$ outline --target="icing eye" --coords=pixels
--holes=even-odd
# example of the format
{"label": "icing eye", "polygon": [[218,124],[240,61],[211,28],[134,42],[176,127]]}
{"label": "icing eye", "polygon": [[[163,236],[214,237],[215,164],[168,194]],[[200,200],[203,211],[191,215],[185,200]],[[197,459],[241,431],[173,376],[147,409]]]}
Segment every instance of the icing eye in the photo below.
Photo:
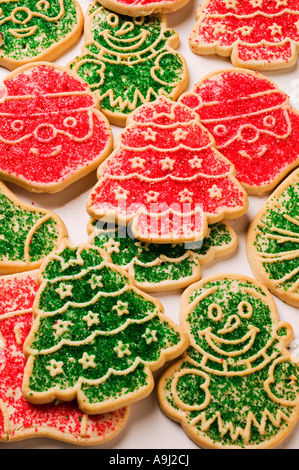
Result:
{"label": "icing eye", "polygon": [[210,304],[208,308],[208,318],[216,322],[220,321],[222,319],[223,315],[222,308],[217,304]]}
{"label": "icing eye", "polygon": [[269,115],[265,117],[264,116],[263,122],[264,126],[268,128],[273,128],[276,123],[276,120],[274,116]]}
{"label": "icing eye", "polygon": [[45,10],[49,9],[50,5],[50,3],[48,1],[42,0],[38,2],[36,6],[38,10]]}
{"label": "icing eye", "polygon": [[107,17],[107,22],[110,26],[115,27],[117,27],[119,23],[119,19],[118,15],[114,14],[109,14]]}
{"label": "icing eye", "polygon": [[23,130],[24,126],[24,122],[21,120],[16,120],[11,123],[11,127],[14,132],[18,132]]}
{"label": "icing eye", "polygon": [[224,125],[220,124],[220,125],[215,126],[213,130],[214,133],[218,136],[224,136],[227,132],[227,127]]}
{"label": "icing eye", "polygon": [[139,17],[135,19],[135,24],[139,26],[141,26],[144,22],[144,17]]}
{"label": "icing eye", "polygon": [[64,119],[63,124],[66,127],[72,128],[76,126],[77,124],[77,119],[76,119],[73,117],[68,117]]}
{"label": "icing eye", "polygon": [[238,305],[238,313],[240,317],[248,319],[251,318],[253,312],[253,308],[251,304],[249,302],[243,301]]}

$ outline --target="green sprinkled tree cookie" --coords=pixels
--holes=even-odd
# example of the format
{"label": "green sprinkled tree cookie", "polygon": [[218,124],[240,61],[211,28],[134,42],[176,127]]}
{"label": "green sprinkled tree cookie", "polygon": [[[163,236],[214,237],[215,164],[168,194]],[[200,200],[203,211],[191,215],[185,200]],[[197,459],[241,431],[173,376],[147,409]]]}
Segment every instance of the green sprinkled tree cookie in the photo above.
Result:
{"label": "green sprinkled tree cookie", "polygon": [[53,0],[49,1],[27,0],[0,0],[0,64],[10,70],[33,61],[40,60],[52,61],[59,57],[79,39],[82,33],[84,19],[82,11],[78,2],[74,0]]}
{"label": "green sprinkled tree cookie", "polygon": [[163,14],[134,18],[117,14],[105,8],[96,0],[90,6],[87,12],[85,22],[85,43],[83,47],[82,54],[69,64],[70,68],[86,81],[99,100],[102,112],[106,115],[112,124],[124,126],[128,115],[139,106],[147,102],[153,101],[161,94],[176,99],[184,90],[188,81],[187,65],[183,57],[174,50],[179,44],[178,34],[173,30],[167,28],[166,18]]}
{"label": "green sprinkled tree cookie", "polygon": [[236,249],[238,241],[234,230],[225,222],[209,225],[208,234],[204,240],[196,243],[176,244],[152,244],[139,241],[127,231],[127,227],[110,228],[104,227],[100,220],[90,219],[88,226],[89,237],[88,242],[105,250],[110,256],[113,263],[125,269],[134,280],[137,287],[148,292],[166,291],[183,288],[200,279],[201,275],[201,266],[219,257],[226,256]]}
{"label": "green sprinkled tree cookie", "polygon": [[299,170],[297,169],[277,188],[262,207],[252,222],[248,232],[247,241],[247,256],[252,270],[256,278],[262,282],[276,295],[288,304],[299,307]]}
{"label": "green sprinkled tree cookie", "polygon": [[45,261],[39,272],[40,287],[33,308],[36,319],[24,346],[25,355],[29,356],[25,370],[23,384],[23,394],[28,401],[36,404],[52,402],[56,398],[66,402],[76,398],[82,411],[92,415],[114,410],[145,397],[152,391],[154,384],[152,372],[163,365],[166,360],[170,360],[181,354],[188,344],[185,334],[176,324],[163,315],[163,308],[159,301],[137,289],[126,272],[112,264],[107,253],[94,246],[88,245],[73,246],[66,240],[60,246],[59,250]]}
{"label": "green sprinkled tree cookie", "polygon": [[61,219],[51,211],[34,207],[21,201],[0,181],[0,274],[9,273],[13,273],[36,269],[42,264],[47,255],[57,249],[62,239],[67,236],[67,231],[65,226]]}
{"label": "green sprinkled tree cookie", "polygon": [[182,297],[180,319],[183,329],[189,334],[190,346],[182,358],[168,369],[160,379],[158,387],[158,398],[161,409],[171,419],[180,422],[187,435],[200,446],[206,448],[268,448],[276,446],[289,434],[299,418],[299,369],[298,360],[290,354],[286,348],[293,335],[293,330],[289,324],[278,319],[276,306],[270,292],[256,280],[241,275],[219,274],[202,280],[186,289]]}

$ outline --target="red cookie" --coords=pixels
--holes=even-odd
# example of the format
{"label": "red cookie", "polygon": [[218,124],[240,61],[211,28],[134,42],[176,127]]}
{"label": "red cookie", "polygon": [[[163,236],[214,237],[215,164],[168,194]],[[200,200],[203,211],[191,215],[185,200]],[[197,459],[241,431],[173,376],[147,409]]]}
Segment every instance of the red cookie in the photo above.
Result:
{"label": "red cookie", "polygon": [[87,204],[89,214],[98,219],[105,216],[122,224],[132,222],[132,230],[135,237],[148,242],[163,243],[182,242],[202,239],[206,235],[207,223],[213,223],[225,218],[235,218],[247,211],[247,195],[235,178],[233,165],[213,147],[214,143],[206,129],[201,125],[197,114],[188,107],[161,96],[155,101],[141,106],[129,116],[126,128],[120,136],[115,150],[98,171],[99,182],[92,191]]}
{"label": "red cookie", "polygon": [[101,0],[100,3],[105,7],[117,13],[134,17],[149,15],[153,13],[167,13],[175,11],[183,7],[190,0]]}
{"label": "red cookie", "polygon": [[98,102],[91,93],[86,83],[67,69],[57,65],[43,62],[24,66],[9,74],[0,87],[0,177],[36,192],[57,192],[94,170],[110,153],[113,143],[112,133],[108,121],[97,108]]}
{"label": "red cookie", "polygon": [[23,344],[31,328],[32,322],[32,307],[38,288],[36,280],[36,271],[2,277],[0,281],[0,441],[7,441],[11,442],[34,437],[47,437],[80,445],[98,445],[111,439],[121,431],[127,420],[129,411],[128,407],[117,410],[106,414],[89,416],[81,412],[74,402],[68,402],[45,405],[33,405],[24,400],[21,390],[24,370],[26,361],[23,351]]}
{"label": "red cookie", "polygon": [[195,110],[201,118],[201,122],[215,138],[217,149],[234,164],[237,177],[248,193],[256,193],[261,194],[273,189],[291,169],[299,165],[299,116],[297,111],[289,106],[288,96],[266,77],[256,72],[239,69],[229,69],[215,72],[206,76],[196,84],[191,92],[186,93],[180,97],[179,101]]}

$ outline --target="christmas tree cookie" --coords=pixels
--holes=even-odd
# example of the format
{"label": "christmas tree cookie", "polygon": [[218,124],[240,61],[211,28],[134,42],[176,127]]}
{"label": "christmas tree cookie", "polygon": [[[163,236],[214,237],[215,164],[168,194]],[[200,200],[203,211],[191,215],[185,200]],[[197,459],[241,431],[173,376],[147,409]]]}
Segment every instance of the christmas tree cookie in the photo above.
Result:
{"label": "christmas tree cookie", "polygon": [[55,214],[49,210],[41,209],[25,203],[21,201],[0,181],[0,274],[17,272],[36,269],[40,266],[48,254],[56,250],[64,237],[67,237],[67,230],[61,219]]}
{"label": "christmas tree cookie", "polygon": [[233,218],[241,216],[246,212],[248,203],[246,193],[235,177],[234,166],[214,148],[211,136],[201,124],[197,113],[186,106],[175,102],[165,97],[159,97],[156,101],[140,106],[128,119],[127,127],[118,138],[115,150],[99,168],[98,173],[99,181],[90,194],[87,204],[87,212],[96,219],[106,218],[118,222],[121,226],[132,221],[132,232],[135,237],[146,242],[159,243],[179,243],[200,240],[207,235],[207,223],[212,224],[226,218]]}
{"label": "christmas tree cookie", "polygon": [[125,126],[128,115],[140,105],[154,100],[162,94],[175,99],[184,91],[188,81],[187,65],[183,57],[173,49],[178,48],[179,40],[178,34],[174,30],[168,29],[165,15],[156,15],[134,18],[117,14],[102,7],[98,1],[94,1],[90,6],[86,16],[85,25],[85,43],[83,47],[82,54],[69,64],[70,68],[87,82],[100,103],[101,109],[113,125]]}
{"label": "christmas tree cookie", "polygon": [[288,172],[299,164],[299,118],[298,111],[289,106],[289,99],[286,93],[282,91],[271,81],[260,73],[239,69],[228,69],[211,73],[196,83],[191,91],[181,96],[179,101],[192,108],[199,114],[202,123],[213,136],[218,150],[234,164],[237,177],[248,193],[261,194],[273,189]]}
{"label": "christmas tree cookie", "polygon": [[78,2],[74,0],[55,0],[48,1],[26,0],[0,0],[0,65],[12,70],[20,66],[36,60],[45,60],[52,61],[59,57],[79,39],[82,33],[84,19],[82,11]]}
{"label": "christmas tree cookie", "polygon": [[274,70],[293,66],[296,62],[299,43],[299,13],[297,0],[205,0],[199,7],[196,13],[197,21],[192,30],[189,41],[190,47],[193,52],[200,55],[206,55],[217,54],[221,56],[230,57],[234,66],[249,68],[256,70]]}
{"label": "christmas tree cookie", "polygon": [[117,13],[131,16],[132,17],[137,17],[154,13],[167,13],[175,11],[183,7],[190,0],[100,0],[100,3],[105,7]]}
{"label": "christmas tree cookie", "polygon": [[299,203],[299,170],[297,169],[285,180],[279,186],[269,198],[255,217],[250,226],[247,237],[247,250],[248,260],[255,277],[262,282],[276,295],[288,304],[299,307]]}
{"label": "christmas tree cookie", "polygon": [[51,63],[39,62],[21,67],[8,75],[0,86],[0,177],[13,182],[31,191],[53,193],[61,190],[70,184],[94,170],[110,152],[113,145],[112,133],[108,121],[97,108],[98,103],[85,82],[66,68]]}
{"label": "christmas tree cookie", "polygon": [[166,370],[160,380],[158,387],[158,398],[162,411],[170,418],[180,423],[188,436],[202,448],[267,448],[276,446],[289,434],[296,423],[299,415],[299,371],[298,360],[290,354],[286,348],[293,335],[293,330],[287,322],[279,321],[275,303],[268,290],[261,284],[253,279],[241,275],[221,274],[205,279],[189,287],[183,294],[181,304],[181,325],[190,337],[190,347],[179,361]]}
{"label": "christmas tree cookie", "polygon": [[134,280],[137,287],[145,291],[166,291],[185,287],[201,278],[201,265],[207,264],[215,258],[226,256],[236,249],[238,241],[234,231],[225,221],[209,226],[208,233],[204,240],[191,244],[151,244],[141,242],[132,236],[124,226],[113,228],[107,227],[100,221],[91,219],[88,225],[89,238],[88,243],[95,245],[105,250],[110,256],[113,263],[125,269]]}
{"label": "christmas tree cookie", "polygon": [[128,418],[129,408],[123,408],[106,414],[91,416],[86,415],[79,410],[75,402],[61,403],[56,402],[48,405],[32,405],[24,399],[21,391],[23,374],[26,361],[23,351],[23,344],[32,326],[32,306],[38,290],[38,285],[36,279],[37,271],[33,271],[0,278],[0,441],[7,441],[11,442],[36,437],[46,437],[80,445],[94,445],[101,444],[112,438],[122,430]]}
{"label": "christmas tree cookie", "polygon": [[44,263],[39,273],[40,289],[36,298],[33,309],[36,319],[24,346],[24,351],[28,359],[25,370],[23,384],[23,394],[28,401],[36,404],[49,403],[56,398],[66,401],[76,398],[82,411],[91,414],[102,413],[114,410],[145,397],[152,391],[154,384],[152,372],[163,365],[166,360],[170,360],[181,354],[188,345],[185,335],[176,324],[163,315],[163,308],[159,301],[145,294],[134,286],[130,277],[122,270],[109,262],[109,257],[104,251],[94,246],[88,245],[73,246],[66,242],[61,244],[59,250]]}

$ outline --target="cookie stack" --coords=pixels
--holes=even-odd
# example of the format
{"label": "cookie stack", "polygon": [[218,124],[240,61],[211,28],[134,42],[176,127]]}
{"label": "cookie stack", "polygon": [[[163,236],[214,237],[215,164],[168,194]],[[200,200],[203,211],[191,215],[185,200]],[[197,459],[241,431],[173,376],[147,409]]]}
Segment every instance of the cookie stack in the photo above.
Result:
{"label": "cookie stack", "polygon": [[[188,92],[188,65],[179,48],[179,34],[167,25],[166,14],[179,10],[188,13],[187,0],[94,0],[83,15],[81,2],[73,0],[27,2],[15,0],[0,2],[0,65],[10,70],[0,83],[0,179],[34,193],[44,193],[51,209],[57,196],[80,187],[72,184],[97,170],[97,183],[90,187],[81,210],[88,218],[86,239],[73,243],[64,222],[56,213],[22,201],[0,180],[0,441],[11,442],[33,437],[47,437],[79,445],[101,445],[122,432],[129,417],[130,406],[154,393],[155,372],[167,363],[157,385],[157,402],[165,416],[180,423],[189,438],[201,448],[266,448],[278,446],[294,429],[299,416],[299,364],[287,348],[294,334],[289,322],[280,320],[271,292],[290,306],[299,307],[299,228],[298,111],[290,105],[288,95],[260,71],[291,67],[296,63],[299,40],[299,1],[292,0],[206,0],[198,9],[189,42],[190,50],[199,55],[217,55],[231,58],[234,68],[220,68],[200,77]],[[238,274],[217,272],[202,279],[201,266],[237,251],[238,222],[248,217],[249,197],[269,195],[251,223],[247,233],[246,252],[255,279],[247,275],[244,266],[238,266]],[[156,294],[172,291],[174,297],[180,295],[180,319],[169,318]],[[71,54],[85,29],[81,53]],[[114,142],[115,126],[123,128]],[[67,50],[72,60],[62,60]]]}

